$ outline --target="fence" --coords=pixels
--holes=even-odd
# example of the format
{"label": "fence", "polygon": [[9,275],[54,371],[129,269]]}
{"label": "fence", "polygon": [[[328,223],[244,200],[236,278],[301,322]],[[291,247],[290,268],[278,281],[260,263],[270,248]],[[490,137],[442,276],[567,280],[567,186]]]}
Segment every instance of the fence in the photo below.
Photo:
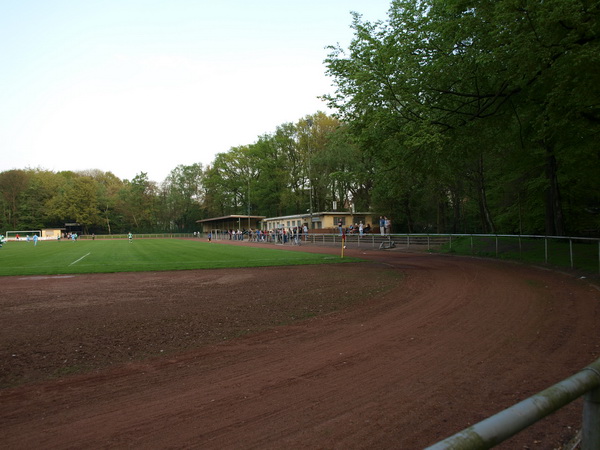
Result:
{"label": "fence", "polygon": [[[138,234],[134,234],[134,238],[138,239],[149,238],[189,238],[198,237],[191,233],[142,233]],[[129,234],[112,234],[110,235],[82,235],[78,236],[78,239],[83,240],[87,240],[120,239],[127,239]]]}
{"label": "fence", "polygon": [[[530,263],[541,263],[584,270],[588,272],[600,274],[600,238],[564,237],[530,235],[455,234],[401,234],[383,235],[372,233],[361,235],[357,233],[345,235],[345,245],[349,248],[378,248],[383,249],[396,248],[457,253],[520,260]],[[342,245],[342,236],[337,233],[310,233],[306,235],[300,235],[299,244],[330,245]],[[236,239],[247,241],[272,243],[284,245],[293,245],[299,242],[292,236],[273,235],[265,234],[260,240],[254,235],[237,235]],[[154,233],[150,234],[135,234],[134,238],[186,238],[199,237],[206,238],[208,234],[180,233]],[[79,239],[126,239],[128,234],[118,234],[116,235],[82,235]],[[212,230],[212,240],[226,240],[233,238],[220,230]]]}
{"label": "fence", "polygon": [[583,414],[581,436],[581,450],[600,450],[600,358],[592,364],[576,374],[533,396],[450,437],[431,446],[426,450],[465,450],[488,449],[506,440],[531,425],[580,397],[584,396]]}
{"label": "fence", "polygon": [[[346,248],[397,248],[458,253],[518,260],[530,263],[550,265],[584,270],[591,273],[600,273],[600,239],[580,237],[561,237],[534,235],[451,234],[394,234],[390,235],[370,234],[346,234],[345,239]],[[317,245],[342,245],[342,236],[336,233],[310,233],[302,236],[302,244],[310,243]],[[293,240],[276,239],[275,243],[285,244],[294,244]],[[266,238],[263,242],[274,242],[272,238]]]}
{"label": "fence", "polygon": [[503,257],[524,260],[530,262],[541,262],[558,266],[584,269],[589,271],[600,273],[600,239],[596,238],[554,236],[526,235],[478,235],[456,234],[451,236],[448,242],[449,251],[453,251],[453,244],[460,240],[469,242],[469,250],[471,254],[477,254],[485,256]]}

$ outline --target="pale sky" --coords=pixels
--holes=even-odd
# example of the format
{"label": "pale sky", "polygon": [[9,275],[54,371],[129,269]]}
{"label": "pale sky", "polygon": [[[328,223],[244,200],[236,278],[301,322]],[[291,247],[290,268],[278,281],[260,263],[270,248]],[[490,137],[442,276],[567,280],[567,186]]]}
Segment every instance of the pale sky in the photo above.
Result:
{"label": "pale sky", "polygon": [[330,112],[317,96],[334,92],[323,62],[329,52],[325,47],[339,43],[346,49],[353,36],[351,11],[356,11],[369,21],[385,20],[392,0],[254,0],[0,0],[0,170],[39,168],[53,171],[98,169],[112,172],[121,179],[131,179],[140,172],[146,172],[150,180],[161,182],[178,164],[211,164],[217,153],[226,152],[232,147],[254,143],[260,135],[273,133],[277,126],[320,111]]}

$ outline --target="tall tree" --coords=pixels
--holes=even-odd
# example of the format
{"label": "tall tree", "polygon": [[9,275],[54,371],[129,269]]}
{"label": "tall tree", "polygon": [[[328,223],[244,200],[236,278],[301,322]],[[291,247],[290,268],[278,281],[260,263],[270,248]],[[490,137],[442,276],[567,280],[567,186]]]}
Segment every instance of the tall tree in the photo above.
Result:
{"label": "tall tree", "polygon": [[51,216],[59,218],[61,221],[78,223],[83,227],[84,233],[88,233],[90,228],[101,223],[101,215],[98,206],[98,192],[96,183],[91,177],[87,176],[74,175],[68,174],[65,183],[57,196],[51,199],[48,203],[49,212]]}
{"label": "tall tree", "polygon": [[2,222],[5,227],[15,230],[20,227],[20,200],[25,193],[29,185],[30,180],[30,176],[25,170],[11,170],[0,173],[0,188],[2,212]]}
{"label": "tall tree", "polygon": [[119,205],[119,213],[123,216],[124,220],[123,225],[128,229],[121,229],[122,232],[128,231],[147,232],[158,230],[158,210],[159,192],[155,182],[151,181],[145,172],[140,172],[130,181],[125,181],[124,185],[119,194],[120,198]]}
{"label": "tall tree", "polygon": [[[495,217],[501,213],[502,203],[491,204],[490,199],[502,199],[498,191],[507,187],[500,182],[508,177],[490,178],[490,163],[502,165],[502,172],[511,172],[513,180],[526,180],[530,189],[517,192],[544,212],[545,220],[534,227],[550,234],[564,234],[563,193],[570,166],[581,166],[572,159],[583,157],[598,169],[598,158],[594,155],[583,156],[588,142],[598,133],[599,99],[599,57],[598,3],[584,0],[532,2],[507,0],[467,2],[460,0],[408,0],[392,2],[388,22],[364,23],[357,14],[354,19],[355,37],[346,56],[344,49],[334,47],[327,61],[328,72],[335,80],[337,91],[329,100],[364,143],[377,134],[376,145],[370,150],[386,170],[386,148],[394,149],[393,163],[409,164],[416,178],[431,172],[440,174],[447,194],[439,197],[457,219],[461,214],[459,198],[470,192],[480,211],[480,230],[495,231]],[[521,159],[521,165],[511,167],[506,162]],[[597,182],[590,179],[585,184],[592,189]],[[588,207],[596,200],[587,194]]]}
{"label": "tall tree", "polygon": [[95,232],[102,232],[110,234],[114,232],[122,232],[126,231],[123,216],[121,212],[123,209],[120,205],[119,193],[124,189],[124,182],[117,177],[111,172],[103,172],[98,170],[83,172],[96,181],[98,193],[98,207],[101,212],[102,219]]}
{"label": "tall tree", "polygon": [[162,189],[165,195],[167,209],[171,220],[175,230],[180,231],[194,231],[196,227],[196,221],[202,218],[201,209],[201,204],[203,200],[203,185],[204,173],[202,164],[197,163],[188,166],[184,165],[180,165],[173,169],[167,177],[162,185]]}

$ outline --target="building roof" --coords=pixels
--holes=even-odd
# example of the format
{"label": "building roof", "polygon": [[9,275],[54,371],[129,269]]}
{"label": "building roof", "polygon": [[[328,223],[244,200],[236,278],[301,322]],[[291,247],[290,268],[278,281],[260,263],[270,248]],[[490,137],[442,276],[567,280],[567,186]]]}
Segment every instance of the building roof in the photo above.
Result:
{"label": "building roof", "polygon": [[237,219],[255,219],[260,220],[265,219],[265,216],[261,216],[239,215],[229,215],[227,216],[226,216],[197,220],[196,223],[210,222],[222,220]]}
{"label": "building roof", "polygon": [[[347,211],[336,211],[334,212],[313,212],[311,216],[322,216],[326,215],[331,216],[346,216],[350,215],[355,216],[361,216],[374,215],[370,212],[354,212],[354,213]],[[307,213],[284,216],[278,216],[265,218],[262,220],[282,220],[299,218],[310,217],[311,215],[308,211]]]}

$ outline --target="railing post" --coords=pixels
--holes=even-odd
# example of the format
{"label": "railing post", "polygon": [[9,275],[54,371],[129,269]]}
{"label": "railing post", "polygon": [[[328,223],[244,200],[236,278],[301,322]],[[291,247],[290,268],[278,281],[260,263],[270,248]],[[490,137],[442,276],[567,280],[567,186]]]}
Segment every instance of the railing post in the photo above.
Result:
{"label": "railing post", "polygon": [[600,386],[590,391],[584,395],[582,430],[582,437],[581,446],[582,450],[596,450],[600,448]]}
{"label": "railing post", "polygon": [[569,239],[570,255],[570,264],[571,270],[574,266],[573,251],[573,244],[572,239]]}

